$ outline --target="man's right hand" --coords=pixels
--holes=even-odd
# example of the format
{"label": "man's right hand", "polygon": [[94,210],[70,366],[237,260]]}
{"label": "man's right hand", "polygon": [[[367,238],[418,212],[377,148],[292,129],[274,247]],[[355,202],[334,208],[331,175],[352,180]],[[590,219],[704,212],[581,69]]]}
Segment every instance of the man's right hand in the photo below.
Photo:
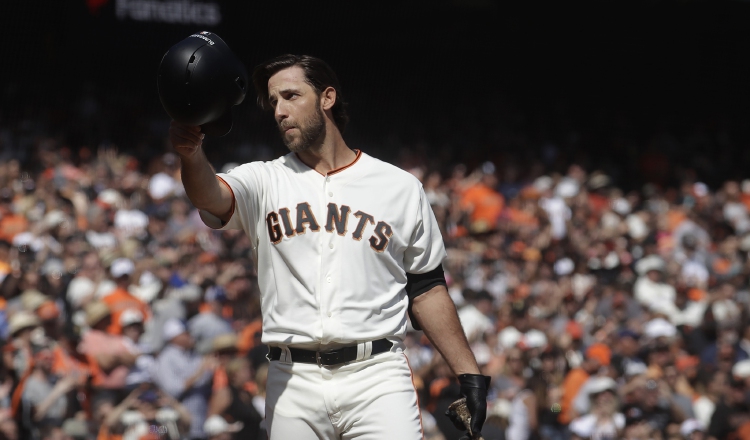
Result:
{"label": "man's right hand", "polygon": [[205,135],[201,131],[200,126],[191,126],[172,121],[170,125],[169,135],[171,143],[177,153],[184,158],[189,158],[196,154],[202,145],[202,141]]}

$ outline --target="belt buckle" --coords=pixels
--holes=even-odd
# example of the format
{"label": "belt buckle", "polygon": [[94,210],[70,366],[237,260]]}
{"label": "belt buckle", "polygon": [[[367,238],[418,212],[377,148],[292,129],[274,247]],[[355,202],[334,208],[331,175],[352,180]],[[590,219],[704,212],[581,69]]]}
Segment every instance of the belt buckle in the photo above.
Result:
{"label": "belt buckle", "polygon": [[317,365],[321,368],[323,367],[322,363],[321,356],[320,352],[316,351],[315,355],[316,357],[316,361]]}

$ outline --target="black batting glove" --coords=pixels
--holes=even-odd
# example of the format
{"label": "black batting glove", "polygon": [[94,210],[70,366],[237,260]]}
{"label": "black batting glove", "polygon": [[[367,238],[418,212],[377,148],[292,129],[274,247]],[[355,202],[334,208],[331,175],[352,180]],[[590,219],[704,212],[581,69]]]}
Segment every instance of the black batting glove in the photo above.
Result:
{"label": "black batting glove", "polygon": [[[474,374],[463,374],[458,376],[461,394],[466,398],[467,408],[471,418],[471,431],[474,438],[478,438],[480,434],[486,418],[487,406],[487,394],[491,379],[489,376]],[[462,422],[454,416],[455,414],[446,413],[457,428],[461,430],[466,430]]]}

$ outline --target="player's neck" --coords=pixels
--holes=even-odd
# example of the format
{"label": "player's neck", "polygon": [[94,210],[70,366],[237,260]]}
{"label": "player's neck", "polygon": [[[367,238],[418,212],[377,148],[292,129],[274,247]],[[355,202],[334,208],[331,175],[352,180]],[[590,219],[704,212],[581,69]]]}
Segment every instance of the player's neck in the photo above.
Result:
{"label": "player's neck", "polygon": [[356,153],[347,146],[340,133],[336,128],[332,130],[327,130],[327,134],[321,143],[304,151],[297,153],[299,158],[306,164],[321,174],[326,175],[331,171],[344,167],[352,163],[356,158]]}

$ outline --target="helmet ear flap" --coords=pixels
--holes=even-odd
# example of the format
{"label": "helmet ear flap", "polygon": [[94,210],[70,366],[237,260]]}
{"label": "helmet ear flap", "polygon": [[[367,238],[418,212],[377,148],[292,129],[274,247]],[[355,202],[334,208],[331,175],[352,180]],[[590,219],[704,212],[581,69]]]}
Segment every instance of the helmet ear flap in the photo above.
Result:
{"label": "helmet ear flap", "polygon": [[245,67],[219,36],[210,32],[201,32],[189,36],[169,49],[162,59],[158,73],[158,88],[160,100],[165,110],[174,121],[190,125],[200,125],[203,132],[212,136],[223,136],[232,129],[232,107],[243,102],[247,91],[248,77]]}

